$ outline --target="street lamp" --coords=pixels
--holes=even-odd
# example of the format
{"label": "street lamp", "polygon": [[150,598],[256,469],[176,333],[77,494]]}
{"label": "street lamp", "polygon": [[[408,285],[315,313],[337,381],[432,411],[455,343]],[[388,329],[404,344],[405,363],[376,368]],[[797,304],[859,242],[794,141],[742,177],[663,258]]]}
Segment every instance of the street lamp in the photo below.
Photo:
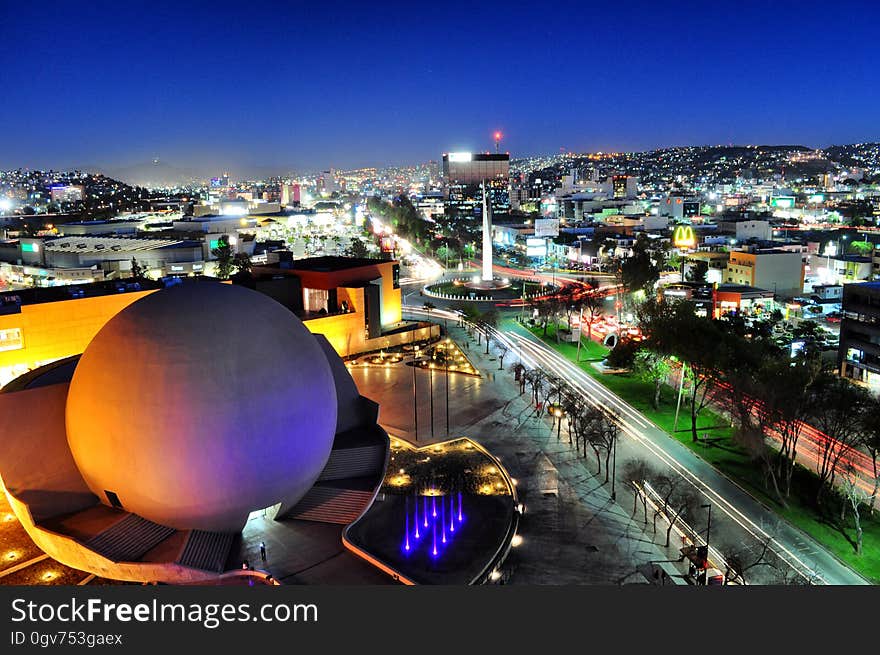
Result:
{"label": "street lamp", "polygon": [[432,440],[434,439],[434,408],[433,385],[434,366],[432,362],[428,362],[429,372],[429,383],[430,405],[431,436]]}
{"label": "street lamp", "polygon": [[612,444],[612,465],[611,488],[611,499],[616,501],[615,478],[616,480],[616,446],[619,435],[616,433],[614,433]]}
{"label": "street lamp", "polygon": [[412,377],[413,397],[414,427],[415,439],[418,443],[418,409],[417,396],[416,375],[419,361],[418,346],[415,346],[412,365],[413,376]]}
{"label": "street lamp", "polygon": [[704,504],[700,507],[708,510],[707,528],[706,537],[706,542],[707,550],[708,552],[710,534],[711,526],[711,504]]}
{"label": "street lamp", "polygon": [[450,433],[449,432],[449,348],[451,342],[448,338],[444,354],[445,376],[445,401],[446,423],[446,439],[449,440]]}

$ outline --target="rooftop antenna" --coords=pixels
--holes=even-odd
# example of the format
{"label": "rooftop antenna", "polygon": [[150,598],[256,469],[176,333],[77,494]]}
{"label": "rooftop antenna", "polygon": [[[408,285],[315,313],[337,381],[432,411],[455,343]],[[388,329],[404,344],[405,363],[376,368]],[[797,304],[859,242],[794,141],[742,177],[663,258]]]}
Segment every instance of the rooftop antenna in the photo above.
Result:
{"label": "rooftop antenna", "polygon": [[495,149],[495,153],[499,155],[500,149],[500,143],[503,135],[501,131],[495,131],[494,135]]}

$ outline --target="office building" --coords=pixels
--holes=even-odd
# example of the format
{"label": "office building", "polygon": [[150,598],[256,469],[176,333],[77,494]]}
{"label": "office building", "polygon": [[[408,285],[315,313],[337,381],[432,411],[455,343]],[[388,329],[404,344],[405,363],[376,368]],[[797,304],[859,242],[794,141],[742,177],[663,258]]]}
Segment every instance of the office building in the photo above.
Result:
{"label": "office building", "polygon": [[842,376],[864,382],[876,393],[880,390],[880,281],[843,285],[842,314],[837,360],[839,372]]}
{"label": "office building", "polygon": [[510,170],[509,172],[510,156],[506,153],[493,154],[485,153],[455,152],[442,154],[442,174],[444,181],[447,185],[478,185],[485,180],[500,180],[509,185]]}
{"label": "office building", "polygon": [[774,292],[778,297],[795,297],[803,291],[804,277],[804,267],[802,254],[798,252],[791,252],[779,249],[766,249],[751,248],[731,251],[724,275],[724,283],[748,286]]}

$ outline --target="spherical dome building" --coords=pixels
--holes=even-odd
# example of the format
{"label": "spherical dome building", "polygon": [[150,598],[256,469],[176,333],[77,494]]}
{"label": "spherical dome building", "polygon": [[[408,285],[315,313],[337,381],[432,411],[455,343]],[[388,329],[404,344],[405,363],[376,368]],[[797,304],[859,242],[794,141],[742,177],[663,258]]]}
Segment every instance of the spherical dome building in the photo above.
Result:
{"label": "spherical dome building", "polygon": [[129,305],[102,328],[83,353],[69,386],[65,415],[68,443],[75,462],[89,489],[103,501],[168,527],[223,532],[240,531],[250,512],[281,502],[292,505],[312,487],[329,458],[337,422],[336,390],[330,366],[317,341],[296,316],[272,298],[240,286],[193,281],[155,292]]}

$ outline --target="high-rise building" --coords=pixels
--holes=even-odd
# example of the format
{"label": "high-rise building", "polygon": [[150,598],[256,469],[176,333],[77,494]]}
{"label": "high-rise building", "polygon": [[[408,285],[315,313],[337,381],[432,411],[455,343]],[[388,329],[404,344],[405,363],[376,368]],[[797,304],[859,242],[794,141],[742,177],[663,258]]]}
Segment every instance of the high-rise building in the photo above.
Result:
{"label": "high-rise building", "polygon": [[322,172],[317,181],[317,187],[319,192],[323,191],[329,195],[340,190],[336,178],[336,170],[332,167],[327,170]]}
{"label": "high-rise building", "polygon": [[638,192],[638,179],[627,175],[615,175],[610,177],[606,183],[609,187],[611,197],[618,199],[636,199]]}
{"label": "high-rise building", "polygon": [[508,215],[510,208],[510,190],[509,167],[510,157],[508,153],[489,154],[482,153],[456,152],[444,154],[442,158],[442,174],[445,191],[447,207],[455,207],[461,211],[482,212],[483,188],[484,183],[494,216]]}
{"label": "high-rise building", "polygon": [[502,179],[506,181],[509,179],[509,170],[510,156],[506,153],[491,154],[485,153],[455,152],[443,154],[442,160],[442,173],[445,183],[450,184],[480,185],[484,180],[497,180]]}
{"label": "high-rise building", "polygon": [[841,375],[867,384],[875,394],[880,384],[880,326],[880,282],[857,283],[843,285],[842,316],[837,361]]}
{"label": "high-rise building", "polygon": [[299,184],[295,183],[281,183],[281,198],[280,200],[282,205],[298,205],[301,201],[301,188]]}

